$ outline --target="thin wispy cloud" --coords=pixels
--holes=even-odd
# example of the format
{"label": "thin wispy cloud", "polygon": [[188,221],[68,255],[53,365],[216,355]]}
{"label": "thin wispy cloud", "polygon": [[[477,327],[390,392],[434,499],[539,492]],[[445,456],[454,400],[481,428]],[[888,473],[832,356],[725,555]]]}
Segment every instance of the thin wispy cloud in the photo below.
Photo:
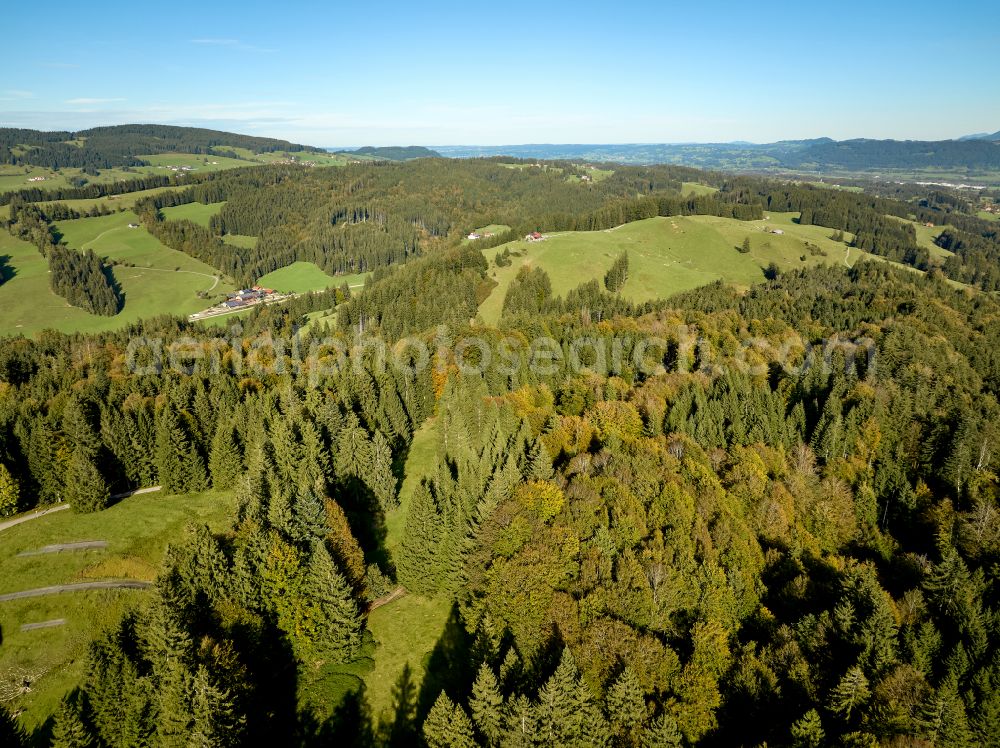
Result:
{"label": "thin wispy cloud", "polygon": [[71,105],[86,106],[110,103],[125,101],[125,99],[119,97],[105,98],[81,97],[68,100],[64,103]]}
{"label": "thin wispy cloud", "polygon": [[5,101],[12,101],[30,99],[34,98],[34,93],[30,91],[13,89],[7,89],[0,92],[0,100]]}
{"label": "thin wispy cloud", "polygon": [[198,38],[190,40],[190,43],[198,45],[219,47],[243,51],[254,52],[269,53],[277,50],[249,44],[237,39],[227,38]]}

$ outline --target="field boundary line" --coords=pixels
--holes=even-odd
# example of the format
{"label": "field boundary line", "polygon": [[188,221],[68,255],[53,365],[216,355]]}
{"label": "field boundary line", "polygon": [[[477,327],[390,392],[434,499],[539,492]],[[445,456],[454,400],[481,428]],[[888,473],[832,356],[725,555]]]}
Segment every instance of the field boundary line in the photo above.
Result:
{"label": "field boundary line", "polygon": [[147,582],[135,580],[109,580],[105,581],[89,582],[55,585],[10,593],[0,594],[0,602],[6,602],[16,600],[60,594],[66,592],[118,589],[133,589],[140,590],[147,589],[152,586],[152,582]]}

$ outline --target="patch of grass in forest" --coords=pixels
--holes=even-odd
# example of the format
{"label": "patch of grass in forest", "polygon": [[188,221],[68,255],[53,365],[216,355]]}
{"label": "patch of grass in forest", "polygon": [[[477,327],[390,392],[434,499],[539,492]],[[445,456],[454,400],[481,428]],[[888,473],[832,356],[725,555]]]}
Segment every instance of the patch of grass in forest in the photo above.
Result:
{"label": "patch of grass in forest", "polygon": [[709,195],[718,191],[717,188],[695,182],[682,182],[681,193],[685,195],[693,194],[698,195]]}
{"label": "patch of grass in forest", "polygon": [[321,290],[334,286],[338,286],[351,276],[334,277],[321,270],[316,264],[311,262],[299,261],[262,276],[257,282],[262,286],[286,293],[302,293]]}
{"label": "patch of grass in forest", "polygon": [[[377,645],[374,654],[374,669],[365,676],[366,693],[375,719],[391,705],[393,689],[402,675],[405,667],[409,665],[411,678],[417,690],[423,677],[426,660],[443,632],[450,608],[450,602],[445,598],[427,598],[417,595],[409,594],[373,611],[369,616],[368,625]],[[404,468],[404,478],[400,490],[400,505],[386,516],[386,545],[391,554],[397,552],[401,542],[407,514],[413,493],[422,478],[433,473],[436,460],[437,433],[434,419],[430,418],[414,434]]]}
{"label": "patch of grass in forest", "polygon": [[188,220],[203,227],[208,228],[211,217],[217,214],[225,203],[223,202],[204,204],[195,202],[172,207],[166,207],[161,210],[166,220]]}
{"label": "patch of grass in forest", "polygon": [[411,681],[418,692],[426,670],[426,664],[432,650],[444,631],[451,605],[447,597],[431,598],[410,594],[375,610],[369,615],[368,626],[377,644],[374,669],[365,675],[366,693],[375,721],[392,705],[393,691],[408,666]]}
{"label": "patch of grass in forest", "polygon": [[238,247],[249,248],[254,248],[258,241],[258,237],[249,235],[227,234],[222,237],[224,242]]}

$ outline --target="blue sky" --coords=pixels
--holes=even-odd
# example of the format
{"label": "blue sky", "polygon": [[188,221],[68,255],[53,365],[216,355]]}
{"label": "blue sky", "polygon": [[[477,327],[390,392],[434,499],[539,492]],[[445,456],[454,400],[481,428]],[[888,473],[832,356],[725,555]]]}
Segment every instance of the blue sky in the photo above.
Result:
{"label": "blue sky", "polygon": [[812,3],[602,2],[415,3],[411,2],[254,4],[249,2],[89,3],[57,1],[48,3],[14,2],[3,11],[6,30],[0,50],[0,125],[53,129],[79,129],[99,124],[158,122],[222,128],[325,146],[380,144],[460,144],[764,141],[820,136],[937,139],[1000,129],[1000,28],[992,4],[962,0],[948,4],[871,0],[820,6]]}

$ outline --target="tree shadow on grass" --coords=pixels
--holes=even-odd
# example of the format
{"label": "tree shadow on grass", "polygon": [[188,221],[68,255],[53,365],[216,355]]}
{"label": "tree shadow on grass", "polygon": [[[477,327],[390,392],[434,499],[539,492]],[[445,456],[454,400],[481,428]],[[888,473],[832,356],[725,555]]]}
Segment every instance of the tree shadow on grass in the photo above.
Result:
{"label": "tree shadow on grass", "polygon": [[10,263],[11,257],[8,255],[0,255],[0,285],[16,276],[16,269]]}

